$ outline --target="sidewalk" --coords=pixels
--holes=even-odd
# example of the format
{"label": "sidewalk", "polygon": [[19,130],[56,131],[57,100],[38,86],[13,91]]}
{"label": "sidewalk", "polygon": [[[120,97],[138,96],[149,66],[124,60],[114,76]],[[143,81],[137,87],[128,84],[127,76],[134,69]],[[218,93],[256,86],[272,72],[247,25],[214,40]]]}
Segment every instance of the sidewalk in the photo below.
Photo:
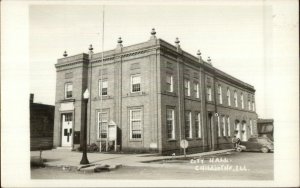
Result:
{"label": "sidewalk", "polygon": [[[161,160],[165,159],[166,160],[182,158],[185,156],[184,155],[171,157],[172,156],[163,156],[152,154],[120,154],[98,153],[87,153],[90,164],[100,165],[99,164],[128,166],[137,167],[170,167],[170,168],[174,167],[178,168],[182,167],[186,168],[186,165],[170,163],[156,164],[158,163],[149,163],[149,161]],[[77,167],[83,166],[79,164],[82,156],[82,152],[74,152],[61,150],[57,150],[47,150],[42,152],[42,159],[46,160],[45,165],[55,167],[63,167],[67,166],[72,167]],[[188,157],[200,157],[233,151],[233,149],[227,149],[225,150],[220,150],[208,152],[199,153],[186,155]],[[39,151],[31,151],[31,158],[39,158]]]}

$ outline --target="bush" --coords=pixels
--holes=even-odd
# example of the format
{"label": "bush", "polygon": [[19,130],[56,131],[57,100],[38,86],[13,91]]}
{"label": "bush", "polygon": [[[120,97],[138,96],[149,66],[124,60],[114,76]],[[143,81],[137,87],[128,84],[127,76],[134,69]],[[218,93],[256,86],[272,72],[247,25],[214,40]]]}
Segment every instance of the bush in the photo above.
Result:
{"label": "bush", "polygon": [[98,152],[99,150],[99,146],[98,148],[97,144],[93,143],[92,144],[87,146],[87,152]]}

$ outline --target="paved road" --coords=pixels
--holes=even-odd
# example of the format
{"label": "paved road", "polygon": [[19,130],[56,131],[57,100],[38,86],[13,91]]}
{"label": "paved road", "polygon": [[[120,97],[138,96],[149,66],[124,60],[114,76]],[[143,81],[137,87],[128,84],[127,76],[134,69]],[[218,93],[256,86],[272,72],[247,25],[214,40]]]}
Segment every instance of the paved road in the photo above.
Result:
{"label": "paved road", "polygon": [[[118,169],[109,172],[93,173],[85,173],[78,171],[64,171],[60,168],[46,167],[48,168],[36,168],[31,170],[31,177],[34,179],[155,179],[159,180],[166,179],[182,179],[205,180],[273,180],[273,153],[269,153],[243,152],[241,153],[231,152],[231,154],[222,154],[210,156],[206,156],[202,158],[194,158],[197,160],[190,161],[192,160],[182,161],[179,160],[175,161],[163,161],[155,162],[156,164],[163,163],[169,163],[162,165],[164,168],[150,167],[130,167],[124,166]],[[207,169],[209,165],[211,168]]]}

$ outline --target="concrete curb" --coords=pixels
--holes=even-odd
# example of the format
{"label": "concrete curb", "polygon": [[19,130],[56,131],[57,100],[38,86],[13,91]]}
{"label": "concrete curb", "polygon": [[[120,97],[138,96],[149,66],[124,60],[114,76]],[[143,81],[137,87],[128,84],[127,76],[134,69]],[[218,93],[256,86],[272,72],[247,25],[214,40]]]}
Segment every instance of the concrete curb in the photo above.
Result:
{"label": "concrete curb", "polygon": [[[138,158],[141,156],[134,156],[132,157],[136,157],[141,160],[131,161],[127,161],[123,163],[119,161],[114,161],[112,158],[112,161],[108,160],[104,163],[98,163],[100,162],[93,163],[86,165],[71,165],[63,164],[49,164],[45,163],[45,166],[52,167],[62,168],[64,170],[71,171],[71,170],[84,172],[85,173],[89,173],[106,171],[113,170],[117,169],[123,166],[134,167],[139,167],[168,168],[186,168],[189,166],[187,165],[172,163],[161,163],[163,164],[152,163],[152,162],[164,160],[169,160],[185,158],[182,154],[179,156],[170,157],[168,156],[162,156],[152,157],[152,159],[148,160],[145,158]],[[219,150],[215,151],[192,154],[186,155],[186,159],[187,158],[191,158],[196,157],[194,158],[208,156],[212,155],[225,153],[234,151],[234,149],[228,149],[226,150]]]}

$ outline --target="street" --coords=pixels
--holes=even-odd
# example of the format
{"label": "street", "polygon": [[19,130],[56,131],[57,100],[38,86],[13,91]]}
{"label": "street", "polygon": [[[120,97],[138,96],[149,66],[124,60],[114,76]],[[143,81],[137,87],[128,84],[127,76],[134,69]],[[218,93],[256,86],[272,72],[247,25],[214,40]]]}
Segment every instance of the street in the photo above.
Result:
{"label": "street", "polygon": [[241,152],[243,153],[231,152],[227,154],[224,153],[220,154],[185,160],[181,160],[163,161],[165,160],[151,162],[155,164],[163,164],[161,168],[157,167],[151,167],[151,163],[146,166],[123,166],[117,169],[111,171],[96,173],[84,173],[80,171],[70,170],[72,171],[64,170],[61,168],[52,167],[40,168],[33,168],[31,171],[31,178],[34,179],[150,179],[154,180],[173,179],[213,180],[273,180],[273,153]]}

